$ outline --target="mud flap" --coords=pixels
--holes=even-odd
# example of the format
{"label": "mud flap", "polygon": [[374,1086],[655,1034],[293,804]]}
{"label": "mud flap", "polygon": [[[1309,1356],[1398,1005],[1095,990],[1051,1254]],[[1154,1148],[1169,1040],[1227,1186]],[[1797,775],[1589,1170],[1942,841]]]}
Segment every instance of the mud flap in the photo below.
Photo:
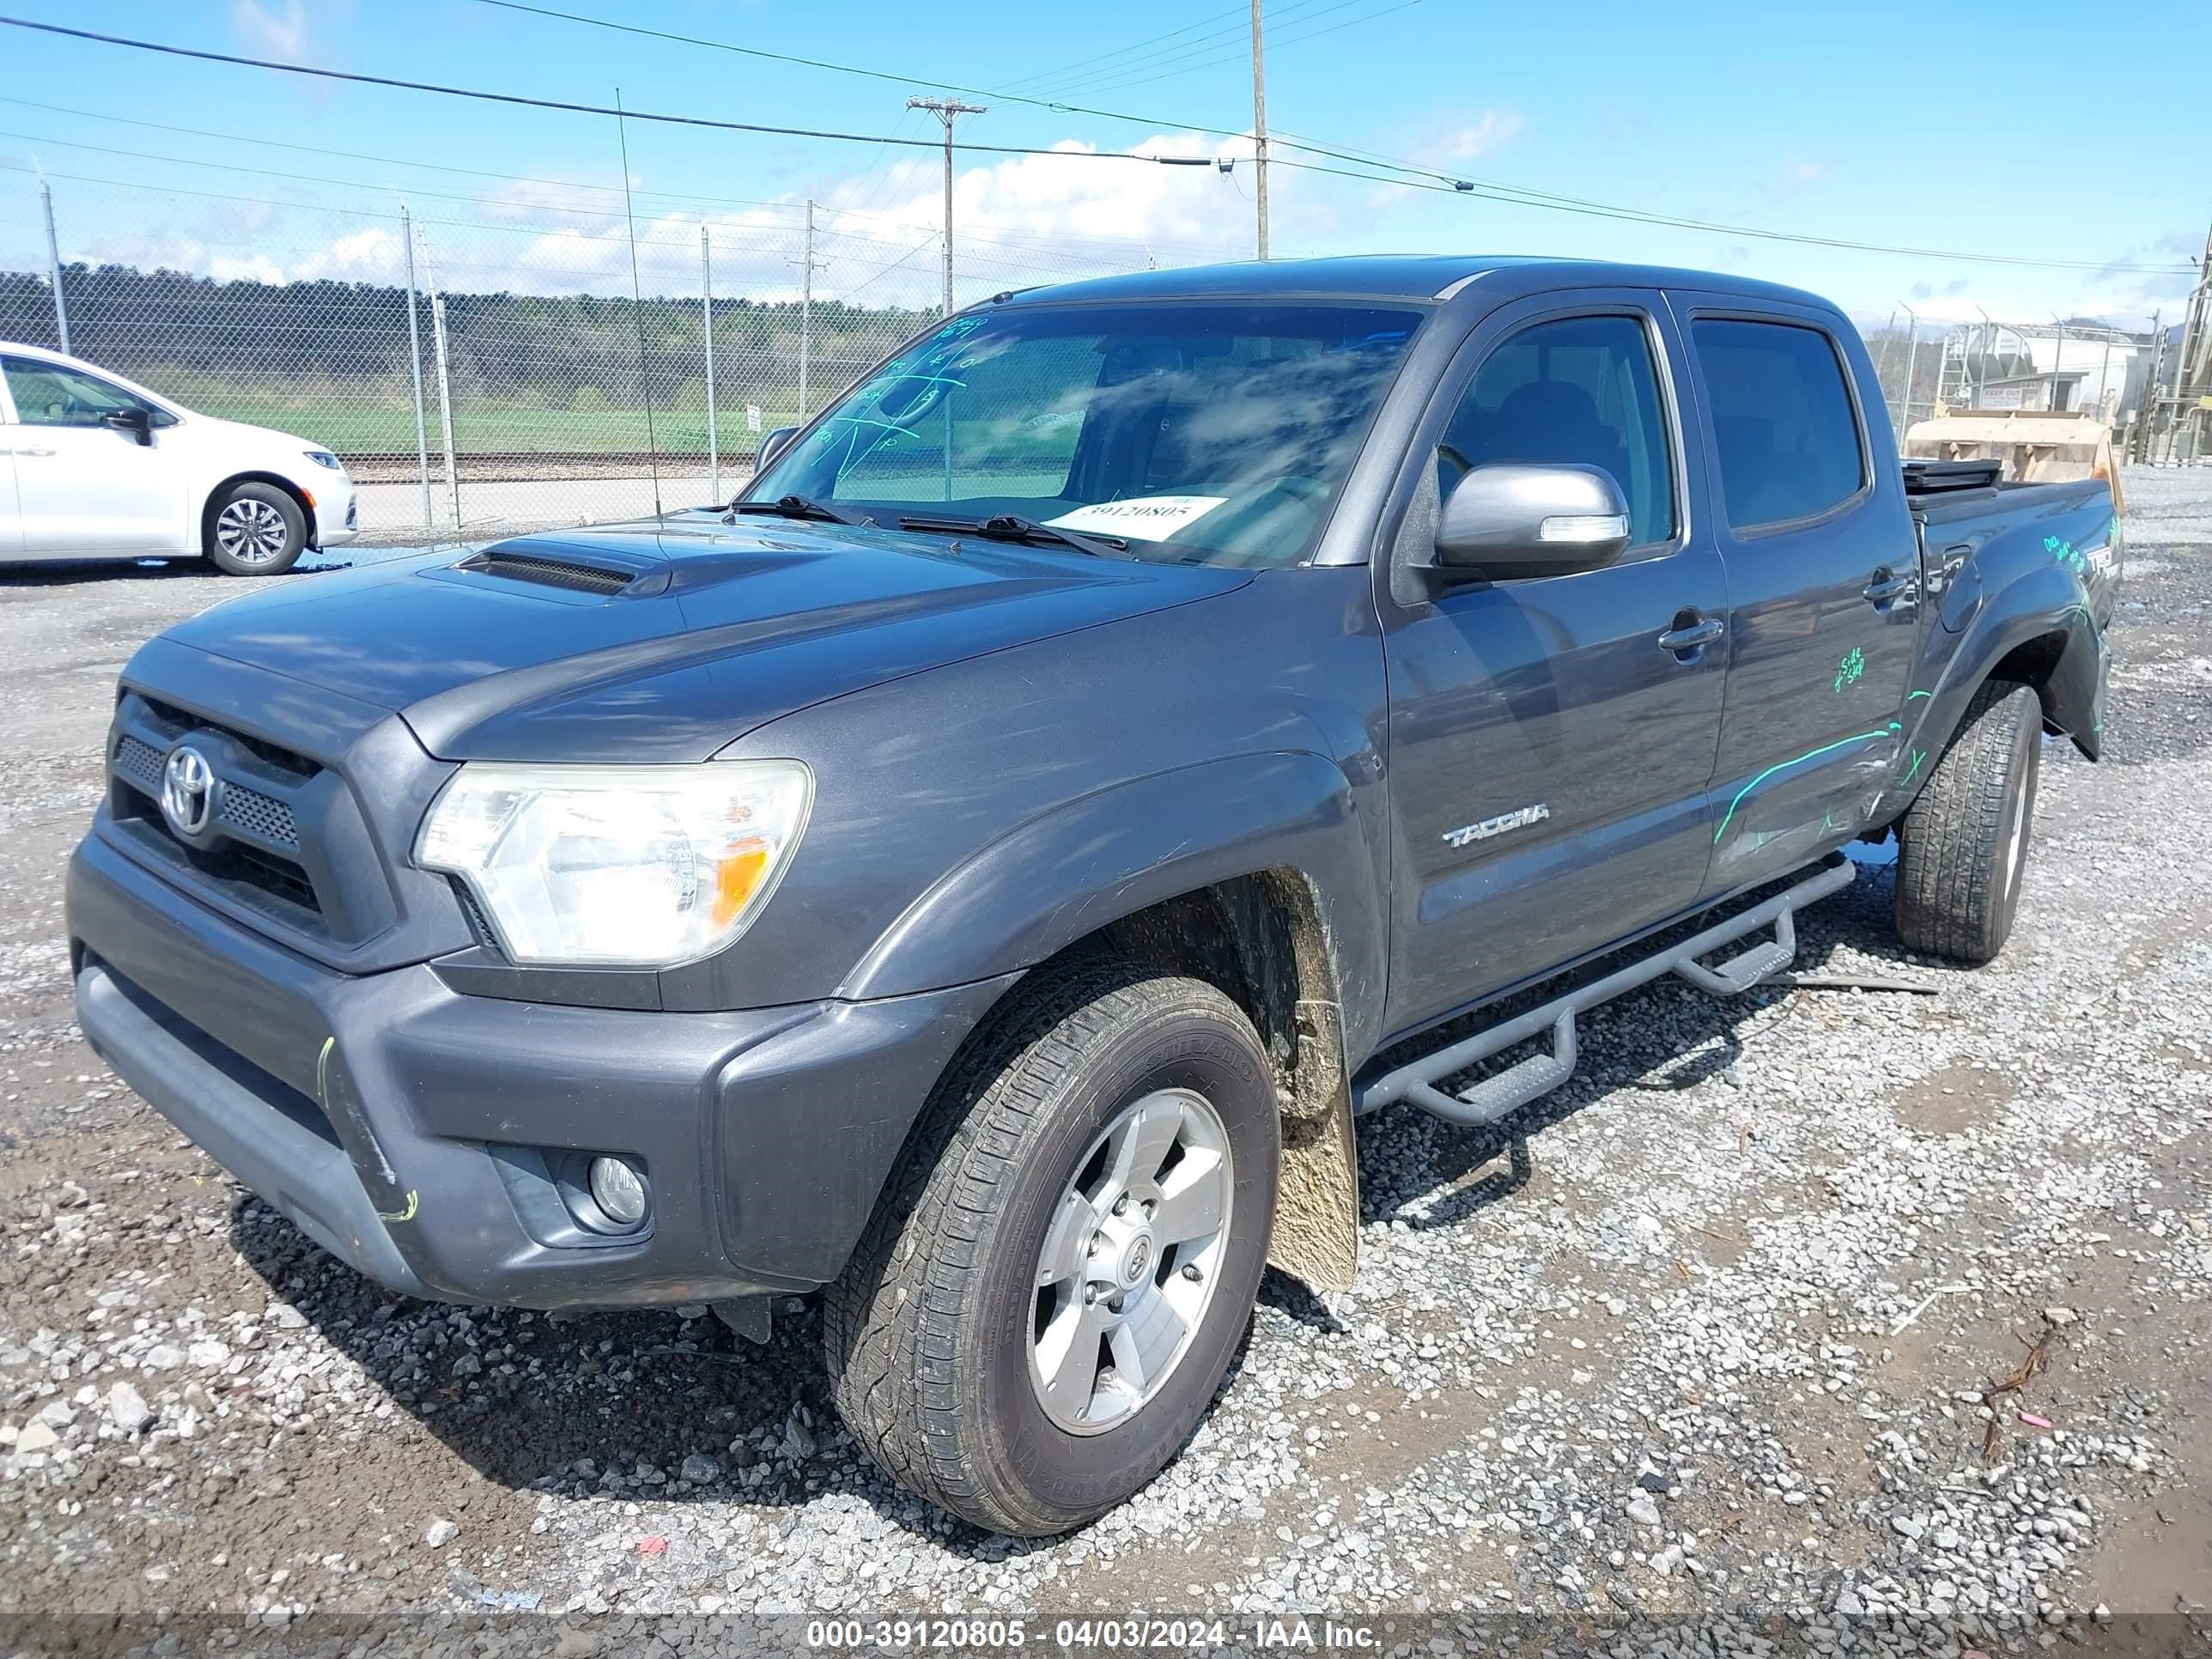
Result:
{"label": "mud flap", "polygon": [[1318,1291],[1350,1289],[1357,1271],[1358,1212],[1358,1173],[1340,1008],[1334,1001],[1301,1000],[1295,1005],[1299,1054],[1292,1087],[1283,1091],[1281,1163],[1277,1208],[1268,1254],[1269,1263]]}

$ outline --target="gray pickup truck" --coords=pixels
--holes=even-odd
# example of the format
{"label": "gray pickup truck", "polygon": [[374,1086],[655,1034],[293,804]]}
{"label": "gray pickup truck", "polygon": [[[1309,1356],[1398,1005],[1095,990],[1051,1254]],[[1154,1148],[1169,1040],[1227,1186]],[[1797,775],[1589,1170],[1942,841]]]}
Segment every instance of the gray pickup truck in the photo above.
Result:
{"label": "gray pickup truck", "polygon": [[1975,464],[1900,463],[1864,346],[1838,310],[1809,295],[1713,275],[1579,262],[1363,258],[1170,271],[1000,295],[930,328],[800,429],[773,434],[756,482],[732,504],[286,583],[222,605],[147,642],[123,672],[107,750],[109,793],[69,871],[68,922],[82,1029],[121,1076],[255,1192],[360,1272],[406,1296],[550,1309],[707,1303],[756,1336],[775,1296],[821,1290],[827,1366],[851,1433],[896,1479],[981,1527],[1042,1535],[1091,1520],[1152,1478],[1192,1432],[1238,1349],[1267,1261],[1325,1289],[1350,1280],[1358,1218],[1353,1120],[1397,1102],[1468,1124],[1498,1121],[1571,1073],[1579,1013],[1662,973],[1736,993],[1791,959],[1796,911],[1851,878],[1846,842],[1897,836],[1897,924],[1909,948],[1976,963],[2000,950],[2016,908],[2043,737],[2097,757],[2120,539],[2106,482],[2008,486]]}

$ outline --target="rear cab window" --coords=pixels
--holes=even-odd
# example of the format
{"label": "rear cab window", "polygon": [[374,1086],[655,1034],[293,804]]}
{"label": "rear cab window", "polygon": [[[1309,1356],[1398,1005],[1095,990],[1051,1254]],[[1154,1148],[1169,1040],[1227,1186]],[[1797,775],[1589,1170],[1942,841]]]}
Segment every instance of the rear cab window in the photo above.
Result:
{"label": "rear cab window", "polygon": [[1701,318],[1689,330],[1709,402],[1725,516],[1731,530],[1741,533],[1822,517],[1850,501],[1867,487],[1869,472],[1863,436],[1838,351],[1832,337],[1819,327],[1792,322]]}

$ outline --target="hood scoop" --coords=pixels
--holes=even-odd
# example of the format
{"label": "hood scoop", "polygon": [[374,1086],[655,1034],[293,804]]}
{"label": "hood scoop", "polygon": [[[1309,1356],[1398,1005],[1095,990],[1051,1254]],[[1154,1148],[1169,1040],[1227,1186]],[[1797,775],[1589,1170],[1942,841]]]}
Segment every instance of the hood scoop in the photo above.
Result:
{"label": "hood scoop", "polygon": [[571,592],[608,597],[625,592],[640,585],[647,573],[611,562],[595,562],[544,550],[494,547],[463,561],[453,568]]}

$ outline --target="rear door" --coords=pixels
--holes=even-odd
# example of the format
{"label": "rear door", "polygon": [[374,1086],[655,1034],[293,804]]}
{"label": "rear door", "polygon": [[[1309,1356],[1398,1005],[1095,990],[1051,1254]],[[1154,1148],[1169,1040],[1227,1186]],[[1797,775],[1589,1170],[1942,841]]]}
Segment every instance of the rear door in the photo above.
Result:
{"label": "rear door", "polygon": [[[1707,797],[1722,708],[1727,594],[1698,474],[1686,466],[1674,327],[1654,291],[1593,289],[1547,295],[1503,307],[1478,324],[1438,391],[1399,484],[1396,544],[1376,561],[1390,688],[1389,775],[1395,839],[1389,1025],[1400,1031],[1607,943],[1689,904],[1705,870]],[[1436,506],[1469,468],[1508,461],[1589,464],[1610,472],[1630,507],[1636,545],[1612,567],[1565,576],[1438,586],[1409,569],[1432,546]],[[1713,636],[1712,642],[1662,645],[1690,629]]]}
{"label": "rear door", "polygon": [[1899,755],[1901,713],[1917,655],[1918,557],[1886,426],[1877,436],[1860,401],[1849,362],[1857,341],[1832,313],[1728,295],[1672,295],[1687,343],[1705,433],[1703,453],[1731,604],[1727,694],[1715,777],[1709,893],[1783,873],[1865,830]]}
{"label": "rear door", "polygon": [[88,557],[185,552],[186,465],[173,428],[153,429],[151,444],[140,445],[133,434],[106,425],[104,416],[115,410],[137,407],[167,419],[131,392],[103,378],[65,364],[11,353],[0,360],[16,416],[10,432],[24,553],[32,557]]}

